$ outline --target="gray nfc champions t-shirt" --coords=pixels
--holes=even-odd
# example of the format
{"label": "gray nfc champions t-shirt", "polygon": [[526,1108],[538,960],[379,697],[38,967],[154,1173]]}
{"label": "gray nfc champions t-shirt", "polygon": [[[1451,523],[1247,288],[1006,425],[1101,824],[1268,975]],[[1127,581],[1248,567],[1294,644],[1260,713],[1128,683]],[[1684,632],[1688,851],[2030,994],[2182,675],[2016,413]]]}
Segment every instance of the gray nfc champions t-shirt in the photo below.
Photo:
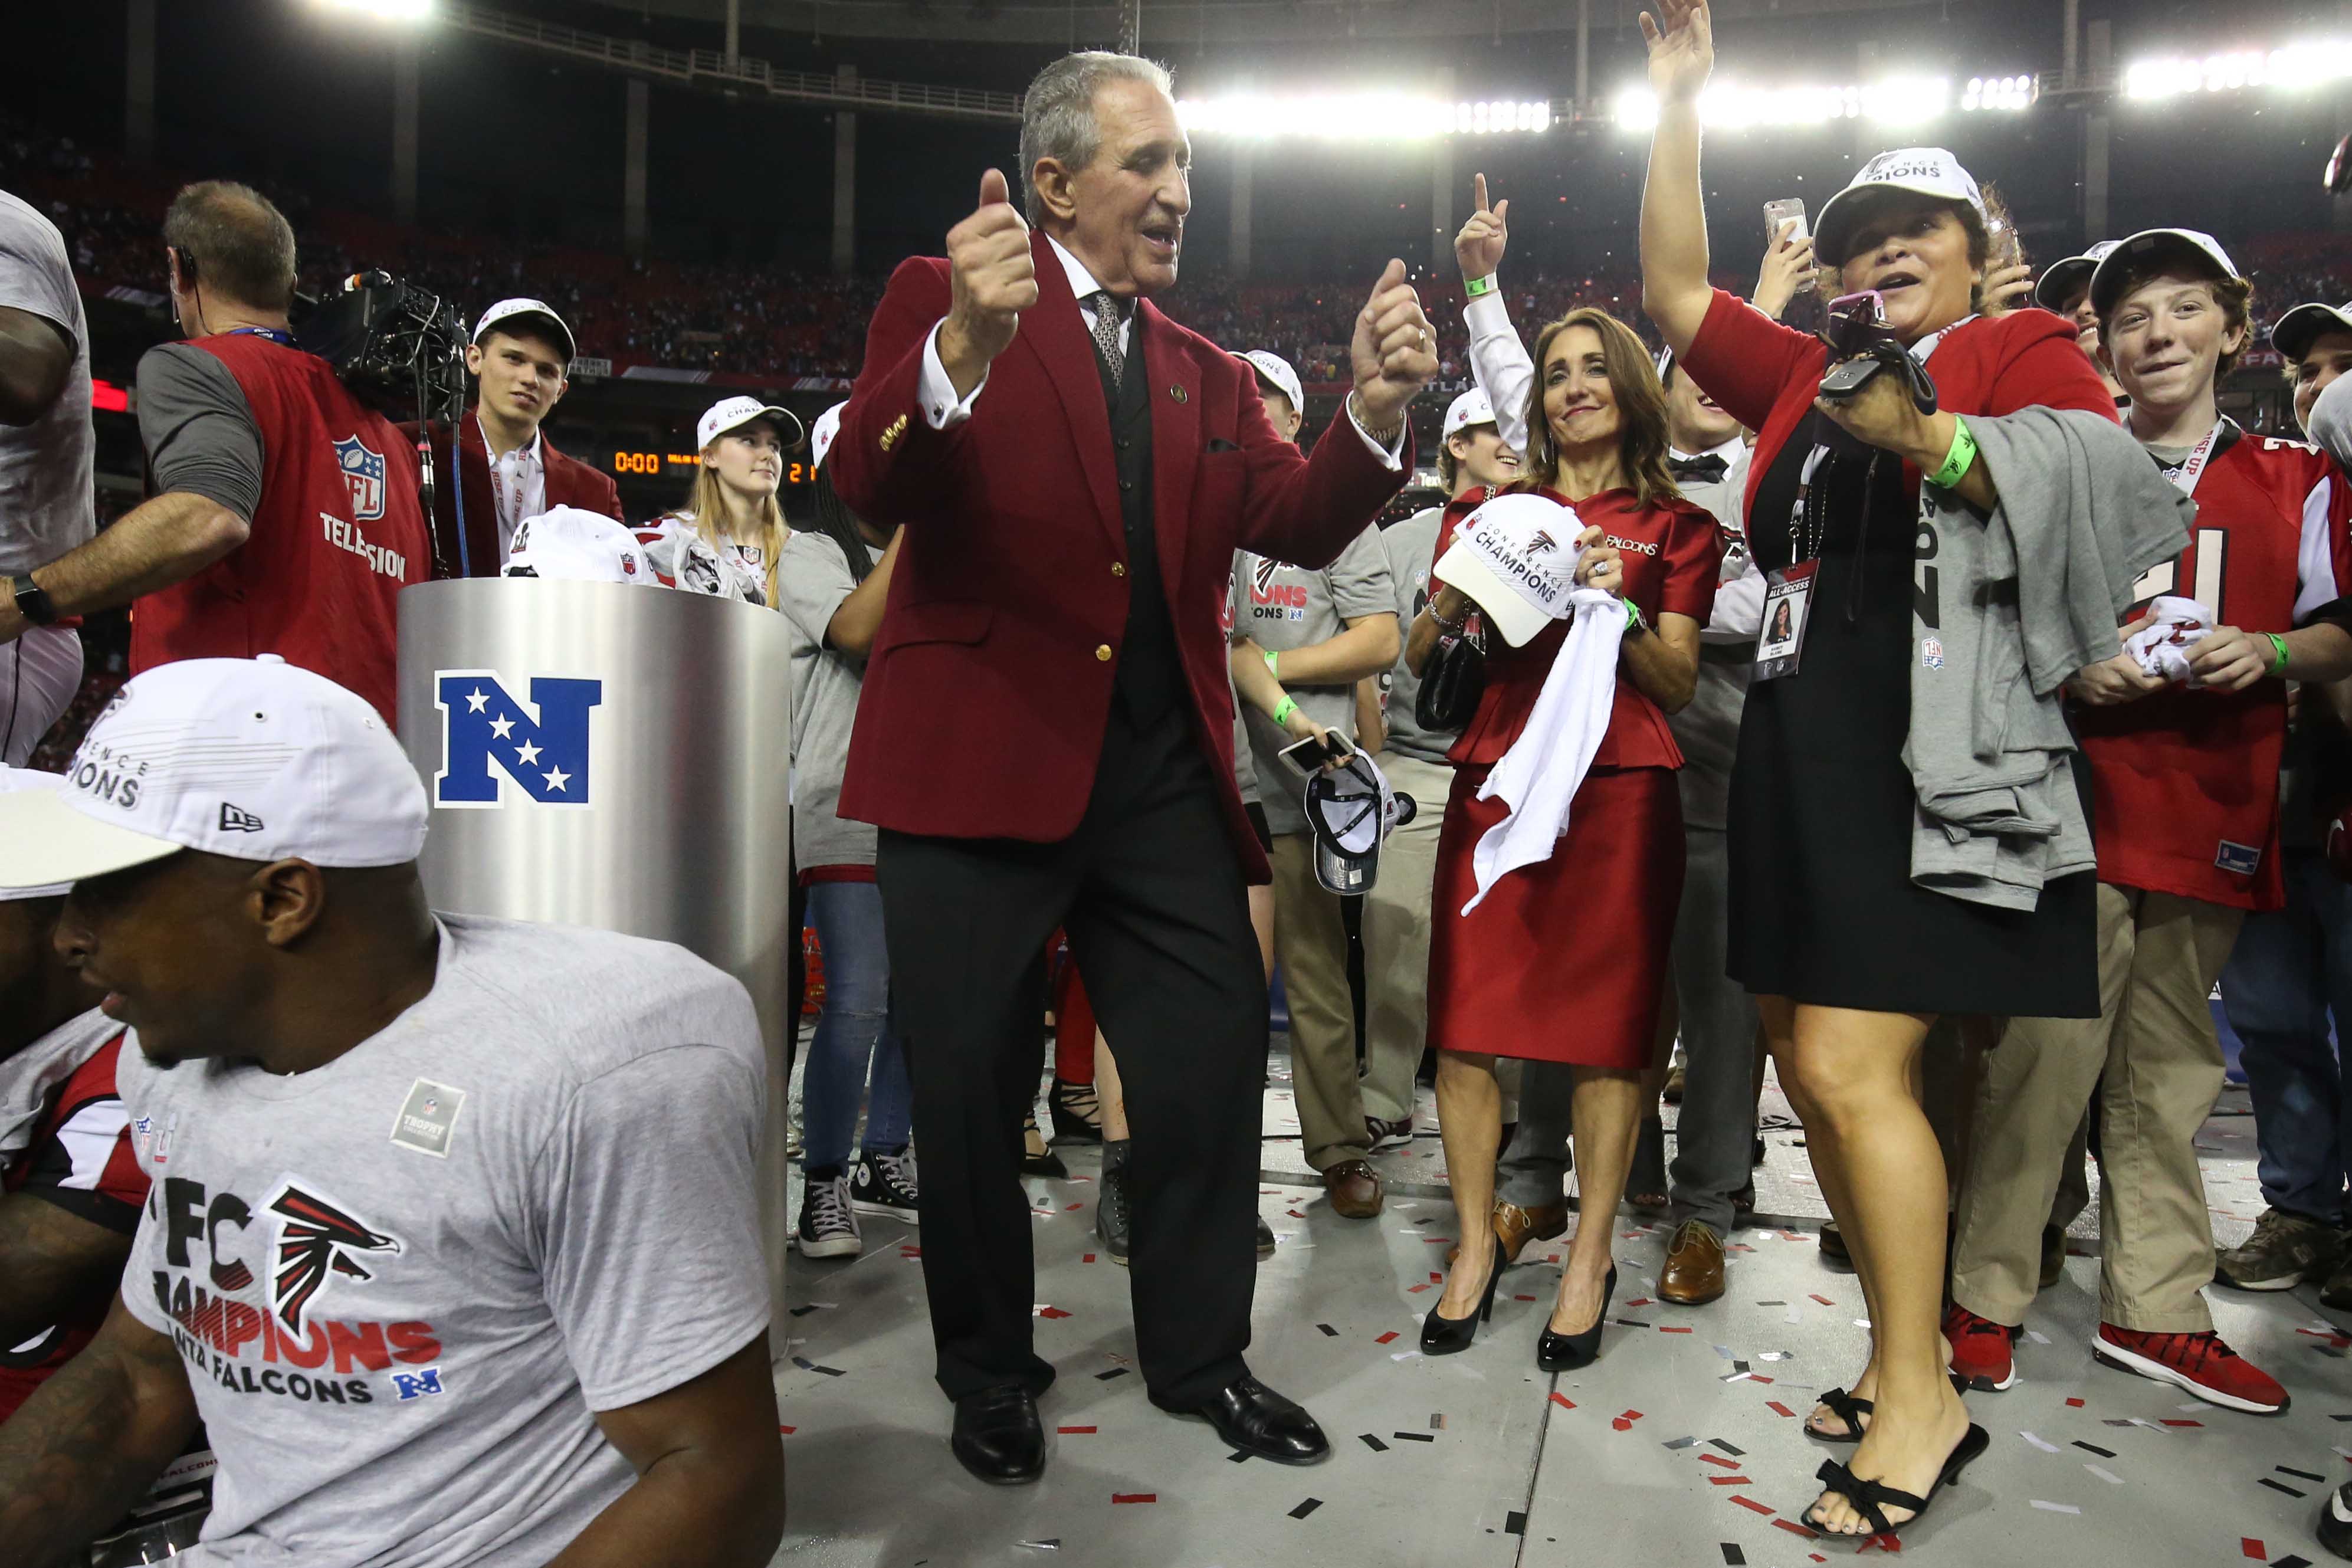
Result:
{"label": "gray nfc champions t-shirt", "polygon": [[59,395],[45,413],[27,427],[0,426],[0,573],[14,574],[47,563],[90,539],[95,532],[94,447],[88,329],[64,240],[57,226],[24,200],[0,191],[0,307],[25,311],[54,323],[69,342],[72,362]]}
{"label": "gray nfc champions t-shirt", "polygon": [[[1443,508],[1429,508],[1382,530],[1380,537],[1396,590],[1396,604],[1402,633],[1407,634],[1427,602],[1435,542],[1442,524]],[[1424,730],[1414,718],[1421,679],[1411,671],[1402,653],[1384,682],[1383,717],[1389,751],[1434,763],[1444,763],[1460,731],[1436,732]]]}
{"label": "gray nfc champions t-shirt", "polygon": [[[878,834],[874,826],[841,817],[838,805],[866,661],[824,646],[831,620],[856,585],[839,543],[826,533],[802,530],[790,536],[778,561],[778,605],[788,624],[793,703],[793,830],[795,864],[802,872],[830,867],[874,865]],[[883,552],[868,549],[877,564]]]}
{"label": "gray nfc champions t-shirt", "polygon": [[[1244,551],[1235,552],[1234,636],[1254,638],[1261,647],[1276,653],[1327,642],[1347,629],[1346,622],[1371,615],[1396,613],[1397,602],[1387,560],[1375,526],[1363,529],[1329,567],[1315,572]],[[1262,799],[1271,831],[1277,836],[1307,831],[1302,803],[1307,778],[1278,755],[1293,739],[1252,704],[1242,702]],[[1355,740],[1354,692],[1351,685],[1308,687],[1285,682],[1286,690],[1311,720]]]}
{"label": "gray nfc champions t-shirt", "polygon": [[542,1568],[635,1479],[591,1414],[636,1404],[690,1381],[751,1343],[770,1316],[754,1196],[766,1065],[750,997],[733,979],[677,947],[594,931],[445,914],[434,989],[383,1031],[317,1070],[278,1077],[250,1063],[206,1058],[158,1068],[127,1042],[117,1071],[141,1168],[152,1181],[122,1288],[130,1312],[176,1344],[220,1468],[202,1543],[173,1560],[182,1568]]}

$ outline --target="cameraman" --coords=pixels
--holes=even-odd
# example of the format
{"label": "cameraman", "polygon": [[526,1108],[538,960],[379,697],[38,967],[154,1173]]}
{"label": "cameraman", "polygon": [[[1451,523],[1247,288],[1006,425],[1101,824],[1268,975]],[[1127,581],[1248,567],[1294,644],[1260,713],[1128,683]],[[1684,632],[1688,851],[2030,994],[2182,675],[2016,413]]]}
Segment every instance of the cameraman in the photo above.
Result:
{"label": "cameraman", "polygon": [[539,299],[502,300],[481,312],[467,352],[467,368],[478,380],[478,397],[458,426],[455,459],[460,483],[436,489],[433,526],[442,568],[457,576],[496,576],[503,566],[519,523],[557,507],[575,507],[625,521],[614,479],[554,448],[540,427],[568,389],[568,368],[577,353],[573,333],[551,308]]}
{"label": "cameraman", "polygon": [[97,537],[0,587],[0,645],[66,617],[134,601],[131,673],[183,658],[274,653],[347,686],[392,721],[395,712],[395,597],[401,588],[430,575],[431,551],[410,443],[342,386],[326,362],[296,347],[287,321],[297,271],[294,233],[268,200],[245,185],[211,180],[184,187],[166,214],[163,233],[175,312],[188,341],[151,349],[140,364],[139,416],[155,495]]}

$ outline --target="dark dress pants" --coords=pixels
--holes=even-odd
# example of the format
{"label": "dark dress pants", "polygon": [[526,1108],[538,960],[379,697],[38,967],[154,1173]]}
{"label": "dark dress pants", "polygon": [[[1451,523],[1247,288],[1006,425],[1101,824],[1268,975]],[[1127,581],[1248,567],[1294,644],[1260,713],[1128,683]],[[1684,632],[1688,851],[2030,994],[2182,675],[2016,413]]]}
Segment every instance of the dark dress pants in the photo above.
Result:
{"label": "dark dress pants", "polygon": [[1254,1229],[1267,1037],[1266,996],[1239,860],[1215,802],[1215,784],[1181,709],[1139,726],[1115,699],[1093,794],[1076,833],[1054,844],[881,833],[876,870],[884,903],[896,1018],[908,1055],[919,1154],[922,1260],[942,1390],[951,1398],[1013,1384],[1043,1391],[1055,1371],[1033,1352],[1033,1216],[1018,1174],[1024,1114],[1038,1090],[1044,944],[1057,925],[1065,928],[1105,1034],[1118,1050],[1131,1136],[1129,1172],[1134,1202],[1130,1279],[1140,1370],[1154,1401],[1177,1409],[1195,1405],[1243,1373],[1256,1266]]}

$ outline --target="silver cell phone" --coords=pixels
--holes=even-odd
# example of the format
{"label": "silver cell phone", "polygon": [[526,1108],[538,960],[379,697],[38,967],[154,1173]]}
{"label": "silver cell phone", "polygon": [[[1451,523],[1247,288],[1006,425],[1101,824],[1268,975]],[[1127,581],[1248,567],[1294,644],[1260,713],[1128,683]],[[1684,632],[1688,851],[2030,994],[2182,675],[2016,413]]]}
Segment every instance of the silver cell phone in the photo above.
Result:
{"label": "silver cell phone", "polygon": [[1781,226],[1793,217],[1798,226],[1789,237],[1792,240],[1801,240],[1809,237],[1805,205],[1801,198],[1790,197],[1766,202],[1763,207],[1768,250],[1780,243]]}
{"label": "silver cell phone", "polygon": [[1282,749],[1278,755],[1303,774],[1311,775],[1328,764],[1345,761],[1354,753],[1354,748],[1345,736],[1330,731],[1321,737],[1310,736]]}

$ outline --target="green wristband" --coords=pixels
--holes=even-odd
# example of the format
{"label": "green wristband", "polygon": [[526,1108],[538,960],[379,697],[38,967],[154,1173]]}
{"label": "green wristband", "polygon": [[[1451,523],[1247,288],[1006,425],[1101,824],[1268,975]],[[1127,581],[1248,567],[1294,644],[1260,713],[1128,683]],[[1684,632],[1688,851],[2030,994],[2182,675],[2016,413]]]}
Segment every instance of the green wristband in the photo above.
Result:
{"label": "green wristband", "polygon": [[1496,275],[1490,274],[1483,278],[1465,280],[1465,293],[1467,298],[1475,299],[1495,291],[1497,286]]}
{"label": "green wristband", "polygon": [[1292,697],[1286,695],[1273,713],[1273,721],[1279,727],[1286,725],[1287,721],[1297,710],[1297,705]]}
{"label": "green wristband", "polygon": [[2285,639],[2281,634],[2265,633],[2274,650],[2273,658],[2267,671],[2268,676],[2276,677],[2284,675],[2289,661],[2289,653]]}
{"label": "green wristband", "polygon": [[1638,629],[1646,629],[1647,624],[1638,605],[1629,597],[1623,601],[1626,616],[1625,632],[1630,635]]}
{"label": "green wristband", "polygon": [[1279,679],[1277,658],[1277,650],[1264,650],[1264,658],[1270,674]]}
{"label": "green wristband", "polygon": [[1956,486],[1972,467],[1978,453],[1978,445],[1964,419],[1955,416],[1955,438],[1941,466],[1926,482],[1947,490]]}

